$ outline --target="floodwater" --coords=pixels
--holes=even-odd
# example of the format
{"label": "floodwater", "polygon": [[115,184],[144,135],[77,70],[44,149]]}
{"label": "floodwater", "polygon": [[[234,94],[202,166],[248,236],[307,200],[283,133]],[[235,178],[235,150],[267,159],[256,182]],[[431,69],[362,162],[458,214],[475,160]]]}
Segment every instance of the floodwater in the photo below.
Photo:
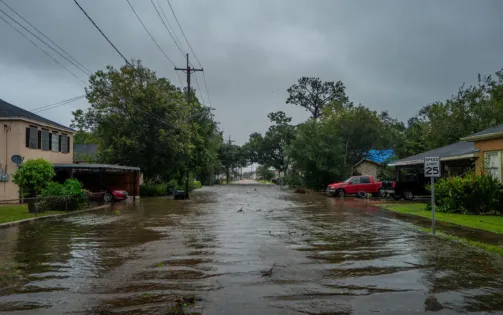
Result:
{"label": "floodwater", "polygon": [[177,201],[166,199],[145,199],[135,204],[116,204],[113,208],[52,221],[46,221],[0,230],[0,312],[18,314],[171,314],[172,306],[183,297],[193,296],[184,311],[188,314],[364,314],[370,313],[393,314],[419,313],[435,311],[441,314],[503,312],[503,259],[454,242],[434,238],[363,201],[347,199],[341,200],[319,196],[294,194],[269,186],[229,186],[205,188],[193,194],[190,201]]}

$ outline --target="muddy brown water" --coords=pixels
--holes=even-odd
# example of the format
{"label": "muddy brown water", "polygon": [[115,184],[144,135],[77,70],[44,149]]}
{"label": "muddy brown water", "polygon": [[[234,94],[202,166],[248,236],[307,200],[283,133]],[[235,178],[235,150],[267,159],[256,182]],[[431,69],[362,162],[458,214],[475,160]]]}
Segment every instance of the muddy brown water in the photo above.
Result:
{"label": "muddy brown water", "polygon": [[503,312],[503,259],[454,242],[434,238],[418,230],[411,224],[385,214],[378,208],[364,201],[347,199],[341,200],[319,196],[291,194],[276,187],[223,186],[206,188],[193,194],[191,201],[175,201],[167,199],[144,199],[135,204],[116,204],[114,208],[57,220],[47,221],[0,230],[0,312],[18,314],[169,314],[167,308],[177,297],[194,295],[198,300],[186,310],[196,314],[364,314],[369,313],[396,314],[419,313],[434,311],[444,314],[459,313]]}

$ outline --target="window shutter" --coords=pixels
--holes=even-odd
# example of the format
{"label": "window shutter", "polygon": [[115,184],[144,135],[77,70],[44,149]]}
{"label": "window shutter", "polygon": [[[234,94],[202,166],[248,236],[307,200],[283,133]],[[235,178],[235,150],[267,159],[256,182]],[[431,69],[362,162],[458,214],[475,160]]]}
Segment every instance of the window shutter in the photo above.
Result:
{"label": "window shutter", "polygon": [[59,135],[59,139],[58,144],[59,145],[58,152],[61,152],[61,143],[62,137],[63,136]]}
{"label": "window shutter", "polygon": [[28,126],[26,129],[26,141],[25,146],[28,147],[29,147],[30,137],[30,129]]}
{"label": "window shutter", "polygon": [[41,132],[39,129],[38,134],[38,149],[41,149]]}
{"label": "window shutter", "polygon": [[71,137],[67,136],[67,152],[65,153],[70,153],[70,138]]}
{"label": "window shutter", "polygon": [[49,151],[52,151],[52,133],[49,133]]}

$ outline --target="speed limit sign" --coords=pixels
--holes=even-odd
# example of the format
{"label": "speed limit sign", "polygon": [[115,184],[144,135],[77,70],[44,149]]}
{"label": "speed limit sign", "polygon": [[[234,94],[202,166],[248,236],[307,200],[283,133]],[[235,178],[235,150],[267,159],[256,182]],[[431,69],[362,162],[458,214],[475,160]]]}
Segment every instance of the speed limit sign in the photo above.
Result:
{"label": "speed limit sign", "polygon": [[425,157],[424,160],[424,176],[427,177],[441,177],[440,157]]}
{"label": "speed limit sign", "polygon": [[432,220],[432,231],[435,235],[435,178],[441,176],[440,157],[424,157],[424,177],[430,177],[431,181],[430,189],[431,191],[431,198]]}

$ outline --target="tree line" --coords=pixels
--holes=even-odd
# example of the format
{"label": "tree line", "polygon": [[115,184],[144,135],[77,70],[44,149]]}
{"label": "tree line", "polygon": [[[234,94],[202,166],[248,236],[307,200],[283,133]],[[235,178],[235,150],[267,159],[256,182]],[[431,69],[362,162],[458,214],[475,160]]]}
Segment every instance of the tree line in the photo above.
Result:
{"label": "tree line", "polygon": [[[110,66],[93,74],[86,89],[86,97],[91,105],[88,109],[75,111],[72,125],[76,130],[75,143],[96,143],[100,149],[96,162],[137,166],[141,167],[145,180],[153,182],[165,182],[175,179],[182,182],[186,168],[192,171],[190,175],[208,184],[213,174],[226,173],[230,176],[233,167],[243,167],[255,162],[266,168],[273,168],[284,173],[289,184],[316,189],[324,188],[328,183],[348,177],[355,163],[368,156],[370,150],[393,150],[395,159],[405,157],[459,141],[461,137],[503,123],[503,69],[490,76],[478,76],[477,84],[468,86],[462,85],[457,93],[446,100],[426,105],[405,123],[395,118],[386,111],[378,112],[370,109],[363,104],[355,104],[347,94],[343,82],[324,81],[314,77],[302,77],[287,90],[288,96],[286,103],[302,107],[311,114],[308,120],[296,125],[292,124],[292,119],[284,112],[280,111],[267,114],[271,124],[265,133],[252,133],[246,143],[240,146],[224,140],[218,122],[214,121],[210,108],[201,103],[194,92],[177,87],[165,78],[158,77],[155,72],[143,66],[139,60],[117,69]],[[193,93],[190,105],[186,101],[186,92]]]}
{"label": "tree line", "polygon": [[478,75],[477,84],[468,86],[462,85],[457,93],[444,101],[439,101],[426,105],[405,123],[393,117],[386,111],[378,112],[370,109],[363,104],[355,105],[346,93],[343,82],[322,82],[319,78],[303,77],[288,89],[287,103],[305,108],[310,114],[310,118],[304,122],[293,126],[290,119],[283,111],[268,114],[272,124],[264,134],[252,133],[241,149],[249,162],[269,166],[286,173],[287,182],[291,185],[296,185],[316,189],[321,189],[331,182],[344,179],[351,175],[353,165],[362,159],[368,157],[370,150],[391,150],[395,154],[390,159],[398,159],[457,142],[461,138],[481,130],[503,123],[503,69],[492,75],[484,76]]}

